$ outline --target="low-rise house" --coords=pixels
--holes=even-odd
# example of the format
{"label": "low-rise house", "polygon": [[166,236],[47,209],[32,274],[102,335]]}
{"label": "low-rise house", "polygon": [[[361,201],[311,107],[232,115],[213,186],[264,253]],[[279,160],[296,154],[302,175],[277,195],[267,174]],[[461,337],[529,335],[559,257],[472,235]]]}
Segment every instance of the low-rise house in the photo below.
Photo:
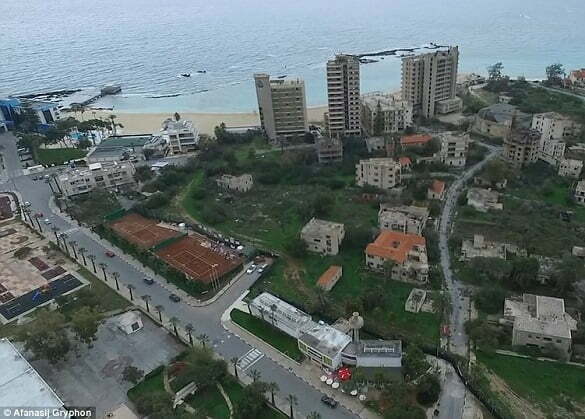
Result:
{"label": "low-rise house", "polygon": [[440,144],[440,149],[438,156],[440,162],[448,166],[455,167],[465,167],[467,155],[470,139],[469,134],[465,133],[446,132],[439,136]]}
{"label": "low-rise house", "polygon": [[432,136],[427,134],[415,134],[413,135],[408,135],[400,137],[400,144],[403,149],[415,148],[419,148],[424,146],[432,141]]}
{"label": "low-rise house", "polygon": [[412,160],[407,156],[401,156],[403,157],[399,157],[398,161],[399,161],[401,168],[402,171],[410,171],[412,167]]}
{"label": "low-rise house", "polygon": [[438,180],[433,180],[433,182],[432,182],[427,190],[427,199],[432,200],[443,200],[445,195],[446,190],[446,186],[445,182]]}
{"label": "low-rise house", "polygon": [[328,164],[340,162],[343,160],[343,145],[340,140],[335,138],[321,137],[316,142],[316,147],[319,164]]}
{"label": "low-rise house", "polygon": [[361,160],[356,166],[356,184],[361,187],[367,185],[373,186],[382,189],[391,189],[397,187],[401,182],[401,166],[399,162],[391,158],[369,158],[371,159]]}
{"label": "low-rise house", "polygon": [[215,180],[219,187],[227,189],[238,192],[247,192],[252,189],[253,185],[253,177],[249,174],[243,174],[239,176],[229,175],[225,174]]}
{"label": "low-rise house", "polygon": [[583,160],[567,158],[563,158],[560,162],[558,171],[558,175],[564,177],[568,177],[576,179],[579,179],[583,170]]}
{"label": "low-rise house", "polygon": [[405,303],[405,311],[414,313],[418,313],[424,305],[427,294],[425,290],[417,288],[413,288],[410,293]]}
{"label": "low-rise house", "polygon": [[501,190],[505,189],[507,185],[507,178],[500,181],[493,181],[481,175],[473,177],[474,185],[484,188],[494,189]]}
{"label": "low-rise house", "polygon": [[249,307],[250,313],[256,317],[261,318],[280,330],[293,337],[298,338],[301,332],[305,329],[312,326],[314,323],[310,315],[269,293],[263,292],[249,303]]}
{"label": "low-rise house", "polygon": [[585,247],[577,246],[573,246],[572,251],[572,255],[576,257],[583,258],[585,258]]}
{"label": "low-rise house", "polygon": [[532,120],[531,129],[540,132],[543,140],[563,139],[577,135],[581,129],[581,125],[576,122],[569,117],[555,112],[548,112],[534,115]]}
{"label": "low-rise house", "polygon": [[457,112],[461,112],[463,108],[463,100],[457,96],[452,98],[438,101],[436,106],[436,110],[438,114],[445,114]]}
{"label": "low-rise house", "polygon": [[301,229],[301,239],[307,244],[307,250],[325,255],[337,255],[342,241],[345,235],[344,224],[313,218]]}
{"label": "low-rise house", "polygon": [[174,155],[178,154],[195,152],[198,148],[199,139],[199,131],[191,120],[185,120],[181,119],[177,120],[169,118],[162,123],[162,137],[168,141],[170,153]]}
{"label": "low-rise house", "polygon": [[481,109],[475,116],[472,126],[472,131],[479,134],[491,137],[495,137],[504,138],[508,133],[512,125],[513,119],[516,118],[516,122],[518,126],[529,127],[531,122],[531,116],[518,111],[516,107],[512,105],[502,103],[498,103]]}
{"label": "low-rise house", "polygon": [[512,299],[506,299],[504,306],[504,319],[513,323],[513,331],[512,346],[528,346],[546,350],[553,347],[561,353],[564,359],[570,359],[572,337],[571,332],[577,329],[577,323],[565,310],[564,299],[531,294],[523,294],[522,300]]}
{"label": "low-rise house", "polygon": [[422,235],[424,229],[429,216],[429,209],[425,207],[405,206],[389,206],[388,204],[382,203],[378,213],[379,227],[382,229],[400,232],[410,234]]}
{"label": "low-rise house", "polygon": [[565,80],[565,86],[574,90],[585,90],[585,68],[580,69],[571,71],[568,76]]}
{"label": "low-rise house", "polygon": [[428,282],[428,272],[429,268],[426,250],[426,241],[423,236],[383,230],[379,235],[375,241],[367,246],[365,251],[367,268],[378,271],[383,271],[391,267],[391,277],[396,280],[411,281],[422,283]]}
{"label": "low-rise house", "polygon": [[507,259],[509,254],[525,256],[526,252],[520,249],[519,247],[512,244],[488,241],[484,237],[483,235],[475,234],[473,240],[465,239],[462,242],[460,261],[467,261],[477,257]]}
{"label": "low-rise house", "polygon": [[298,348],[307,357],[321,366],[331,369],[336,369],[342,364],[342,352],[351,341],[351,337],[331,326],[324,324],[314,323],[313,327],[304,330],[299,334],[298,341]]}
{"label": "low-rise house", "polygon": [[502,157],[512,165],[520,168],[537,161],[539,157],[541,133],[535,130],[524,128],[516,129],[516,125],[514,123],[512,127],[504,138],[503,151]]}
{"label": "low-rise house", "polygon": [[575,188],[574,197],[577,203],[581,205],[585,205],[585,180],[580,180],[577,184]]}
{"label": "low-rise house", "polygon": [[88,163],[97,163],[128,160],[133,162],[145,160],[145,150],[155,143],[159,143],[160,137],[156,137],[151,134],[141,134],[137,135],[109,136],[88,153],[86,159]]}
{"label": "low-rise house", "polygon": [[326,291],[330,291],[342,277],[343,271],[342,267],[338,265],[331,265],[320,277],[317,282],[317,286],[322,289]]}
{"label": "low-rise house", "polygon": [[[362,96],[361,101],[361,115],[362,127],[367,134],[374,135],[392,134],[404,130],[412,125],[412,117],[413,113],[412,106],[409,102],[400,99],[391,94],[385,94],[381,92],[373,92]],[[377,121],[381,121],[380,127],[376,127]],[[382,132],[375,132],[378,128]]]}
{"label": "low-rise house", "polygon": [[380,136],[376,136],[374,137],[368,137],[365,139],[366,147],[368,151],[368,153],[373,153],[379,151],[385,151],[386,147],[386,141],[384,137]]}
{"label": "low-rise house", "polygon": [[467,205],[472,207],[481,212],[486,212],[490,210],[503,210],[503,204],[499,202],[500,197],[500,193],[489,189],[475,188],[470,188],[467,193]]}
{"label": "low-rise house", "polygon": [[56,179],[59,191],[66,197],[70,197],[89,192],[94,189],[99,188],[115,188],[126,185],[133,185],[135,182],[134,178],[135,170],[134,165],[129,162],[106,162],[102,163],[93,163],[83,168],[69,169],[61,173]]}

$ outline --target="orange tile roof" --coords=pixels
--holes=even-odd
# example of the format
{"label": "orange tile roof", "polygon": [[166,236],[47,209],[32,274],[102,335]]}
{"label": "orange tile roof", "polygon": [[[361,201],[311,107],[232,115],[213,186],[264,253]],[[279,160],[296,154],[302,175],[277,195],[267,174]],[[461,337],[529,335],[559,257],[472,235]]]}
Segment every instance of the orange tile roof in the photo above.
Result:
{"label": "orange tile roof", "polygon": [[374,242],[369,244],[366,248],[366,254],[392,260],[400,264],[404,263],[406,260],[409,252],[417,245],[426,246],[426,241],[424,237],[412,234],[406,234],[398,232],[383,230],[379,235]]}
{"label": "orange tile roof", "polygon": [[438,180],[434,180],[429,189],[438,194],[442,194],[444,192],[445,188],[445,182]]}
{"label": "orange tile roof", "polygon": [[423,145],[432,140],[431,136],[427,134],[415,134],[417,135],[413,135],[405,136],[401,137],[400,141],[402,146],[415,145]]}
{"label": "orange tile roof", "polygon": [[579,79],[585,79],[585,69],[579,69],[581,70],[577,70],[571,71],[571,75],[576,78]]}
{"label": "orange tile roof", "polygon": [[405,166],[411,164],[412,162],[410,158],[406,156],[404,156],[399,158],[399,161],[402,166]]}
{"label": "orange tile roof", "polygon": [[317,282],[317,285],[324,288],[329,287],[331,282],[332,282],[337,275],[340,270],[342,269],[341,266],[335,265],[331,265],[321,276]]}

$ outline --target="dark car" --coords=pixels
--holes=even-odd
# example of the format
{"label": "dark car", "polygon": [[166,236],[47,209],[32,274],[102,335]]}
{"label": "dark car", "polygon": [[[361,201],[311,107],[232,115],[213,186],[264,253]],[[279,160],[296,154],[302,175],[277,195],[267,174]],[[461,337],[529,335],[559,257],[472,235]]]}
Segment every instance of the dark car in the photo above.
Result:
{"label": "dark car", "polygon": [[148,285],[150,285],[154,284],[154,280],[151,278],[149,278],[147,277],[142,280]]}
{"label": "dark car", "polygon": [[105,255],[108,257],[113,258],[115,255],[115,253],[111,251],[107,250],[109,251],[105,251]]}
{"label": "dark car", "polygon": [[338,404],[338,402],[332,398],[327,396],[323,396],[321,399],[322,402],[331,408],[336,408]]}
{"label": "dark car", "polygon": [[179,296],[175,294],[170,294],[169,297],[170,300],[176,303],[180,302],[181,300]]}

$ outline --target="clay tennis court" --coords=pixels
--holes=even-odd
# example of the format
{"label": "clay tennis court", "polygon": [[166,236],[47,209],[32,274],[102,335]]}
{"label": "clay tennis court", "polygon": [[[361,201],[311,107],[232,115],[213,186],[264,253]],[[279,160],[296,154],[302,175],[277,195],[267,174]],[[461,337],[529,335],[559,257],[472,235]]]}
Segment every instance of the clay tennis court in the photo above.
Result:
{"label": "clay tennis court", "polygon": [[111,223],[110,227],[114,232],[128,241],[142,248],[150,248],[170,238],[178,236],[180,233],[174,230],[157,225],[157,221],[147,218],[135,213],[131,213]]}
{"label": "clay tennis court", "polygon": [[206,283],[211,283],[213,278],[218,279],[237,268],[242,262],[241,258],[228,248],[199,235],[195,235],[185,237],[167,246],[156,251],[158,256],[174,268],[183,272],[190,278]]}

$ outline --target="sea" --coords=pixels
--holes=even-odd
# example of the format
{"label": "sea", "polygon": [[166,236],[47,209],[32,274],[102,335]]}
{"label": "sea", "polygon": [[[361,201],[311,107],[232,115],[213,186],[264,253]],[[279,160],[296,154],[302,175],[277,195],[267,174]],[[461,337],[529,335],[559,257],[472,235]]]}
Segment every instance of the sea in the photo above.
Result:
{"label": "sea", "polygon": [[[501,60],[508,75],[542,79],[546,65],[559,62],[569,69],[585,67],[585,0],[210,0],[0,0],[0,96],[68,89],[95,89],[109,83],[121,84],[122,94],[102,99],[94,105],[122,112],[249,112],[257,109],[252,73],[267,72],[274,76],[300,77],[305,80],[308,105],[313,106],[326,104],[325,63],[336,53],[362,54],[400,48],[417,48],[416,52],[425,51],[431,43],[442,45],[458,45],[460,49],[460,72],[486,73],[487,66]],[[400,56],[389,56],[361,67],[361,92],[398,90],[400,85]]]}

